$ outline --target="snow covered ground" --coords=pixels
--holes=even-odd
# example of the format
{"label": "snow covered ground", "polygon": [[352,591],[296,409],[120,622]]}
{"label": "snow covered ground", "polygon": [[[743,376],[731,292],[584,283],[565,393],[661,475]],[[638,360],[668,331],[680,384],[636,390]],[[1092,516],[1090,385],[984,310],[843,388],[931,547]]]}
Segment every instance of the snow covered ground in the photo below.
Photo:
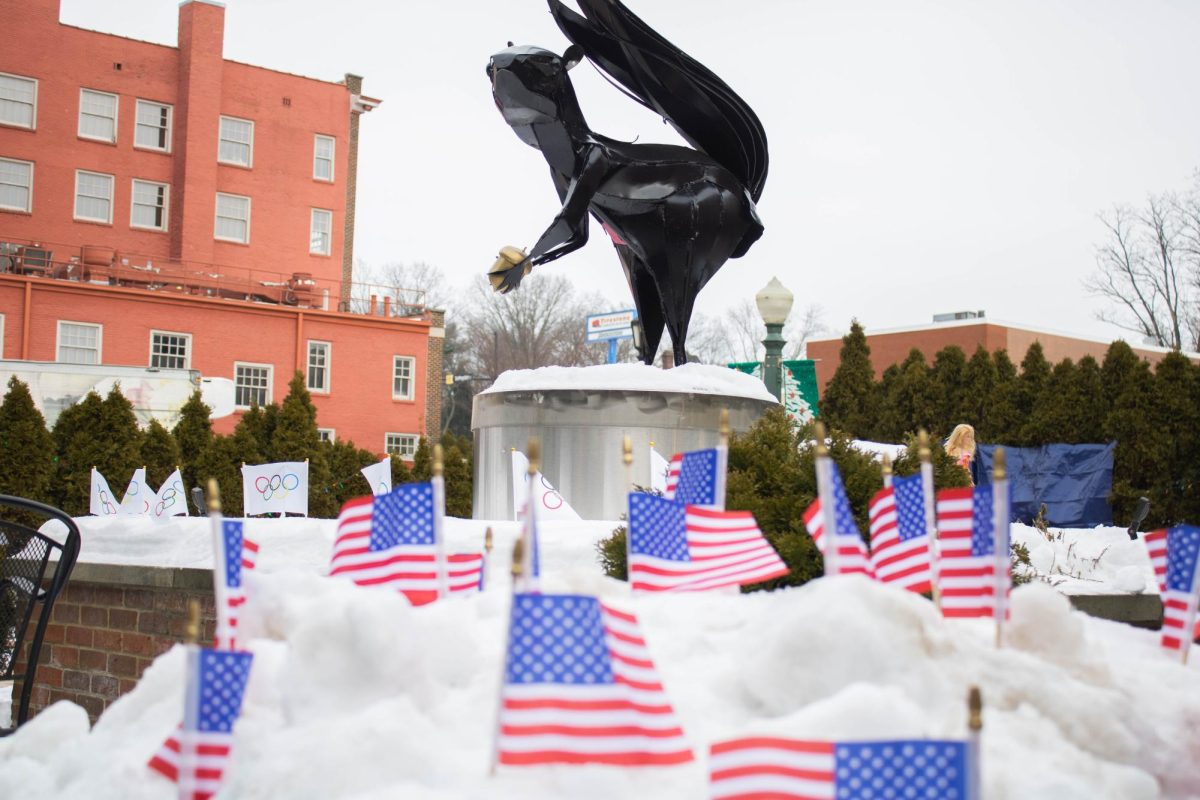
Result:
{"label": "snow covered ground", "polygon": [[[330,521],[251,520],[247,532],[262,543],[261,571],[248,579],[249,600],[243,620],[256,661],[237,737],[234,762],[223,798],[604,798],[698,798],[706,796],[705,747],[710,740],[756,732],[814,738],[964,736],[966,688],[977,683],[984,692],[983,769],[987,800],[1200,798],[1200,647],[1186,668],[1158,647],[1157,634],[1075,613],[1064,596],[1040,582],[1016,590],[1005,649],[994,649],[992,625],[984,621],[943,620],[927,600],[856,577],[817,580],[801,588],[745,596],[725,594],[632,598],[625,584],[602,577],[592,549],[613,523],[547,523],[542,538],[546,589],[597,593],[638,614],[665,684],[698,754],[695,765],[629,770],[598,767],[501,769],[494,778],[487,775],[508,604],[507,565],[516,523],[496,523],[496,564],[487,593],[413,609],[399,596],[319,577],[333,537]],[[183,650],[177,648],[156,659],[136,689],[109,708],[91,732],[82,708],[64,702],[45,710],[15,736],[0,740],[0,797],[127,799],[174,798],[174,786],[145,769],[145,761],[180,719]],[[204,566],[211,562],[204,520],[185,520],[165,525],[85,519],[83,560]],[[452,549],[479,546],[486,523],[450,520],[447,533]]]}
{"label": "snow covered ground", "polygon": [[1124,528],[1100,526],[1088,529],[1050,529],[1045,533],[1032,526],[1015,523],[1012,527],[1012,542],[1027,547],[1037,579],[1044,581],[1068,595],[1158,593],[1158,586],[1142,540],[1130,540]]}

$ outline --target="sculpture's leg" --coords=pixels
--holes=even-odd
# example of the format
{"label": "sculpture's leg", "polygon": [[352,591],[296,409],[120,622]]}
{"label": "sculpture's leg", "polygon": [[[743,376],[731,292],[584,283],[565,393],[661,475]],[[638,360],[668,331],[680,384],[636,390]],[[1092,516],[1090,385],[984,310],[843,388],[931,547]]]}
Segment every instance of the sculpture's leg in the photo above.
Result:
{"label": "sculpture's leg", "polygon": [[626,273],[634,300],[642,330],[642,344],[638,351],[639,359],[646,364],[652,364],[657,353],[664,329],[661,299],[653,277],[645,264],[639,260],[628,246],[617,246],[617,250]]}

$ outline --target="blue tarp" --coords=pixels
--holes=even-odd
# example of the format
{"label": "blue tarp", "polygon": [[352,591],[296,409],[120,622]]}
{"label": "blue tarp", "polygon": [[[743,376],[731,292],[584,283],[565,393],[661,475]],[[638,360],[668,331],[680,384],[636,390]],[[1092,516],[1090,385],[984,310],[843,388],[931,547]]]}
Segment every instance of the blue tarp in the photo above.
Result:
{"label": "blue tarp", "polygon": [[[1012,488],[1012,520],[1029,523],[1037,516],[1040,504],[1047,505],[1046,518],[1051,525],[1063,527],[1092,527],[1098,525],[1112,525],[1112,511],[1108,500],[1111,492],[1115,442],[1104,444],[1053,444],[1029,448],[1014,448],[1005,446],[1010,484]],[[976,483],[990,480],[996,445],[979,445],[973,468]]]}

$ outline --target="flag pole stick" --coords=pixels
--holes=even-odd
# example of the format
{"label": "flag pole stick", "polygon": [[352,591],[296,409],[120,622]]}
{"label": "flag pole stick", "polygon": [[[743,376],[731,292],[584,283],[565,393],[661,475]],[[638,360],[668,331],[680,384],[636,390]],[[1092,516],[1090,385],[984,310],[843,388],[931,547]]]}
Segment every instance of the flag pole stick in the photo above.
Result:
{"label": "flag pole stick", "polygon": [[714,494],[716,510],[724,511],[726,500],[726,480],[728,465],[728,449],[731,431],[730,426],[730,416],[728,408],[723,408],[720,413],[719,424],[719,444],[717,450],[717,465],[716,484]]}
{"label": "flag pole stick", "polygon": [[436,555],[438,588],[436,596],[440,599],[448,597],[447,559],[444,537],[445,494],[444,473],[444,452],[442,444],[434,444],[431,482],[434,510],[434,532]]}
{"label": "flag pole stick", "polygon": [[1003,623],[1006,616],[1007,595],[1006,588],[1010,566],[1009,561],[1009,506],[1008,483],[1006,468],[1006,455],[1003,447],[997,447],[993,460],[993,507],[994,593],[993,603],[996,626],[995,642],[998,649],[1003,644]]}
{"label": "flag pole stick", "polygon": [[968,727],[969,731],[968,746],[968,800],[981,800],[981,737],[983,724],[982,719],[982,699],[980,690],[978,686],[971,686],[968,695]]}
{"label": "flag pole stick", "polygon": [[893,473],[892,460],[890,454],[885,452],[882,456],[882,462],[881,467],[883,487],[887,489],[893,488]]}
{"label": "flag pole stick", "polygon": [[832,467],[828,449],[825,442],[826,430],[823,422],[817,421],[814,426],[814,431],[816,442],[815,461],[819,498],[823,520],[824,568],[826,577],[838,575],[838,534],[836,520],[835,501],[832,482]]}
{"label": "flag pole stick", "polygon": [[[632,463],[633,459],[631,438],[627,435],[623,437],[623,458],[627,499],[625,508],[629,509],[629,498],[634,490],[632,480]],[[629,516],[627,512],[625,541],[627,581],[631,552],[631,532],[629,524]]]}
{"label": "flag pole stick", "polygon": [[523,547],[523,558],[521,579],[523,588],[531,588],[534,577],[534,565],[533,561],[538,544],[534,540],[536,529],[536,514],[537,516],[535,478],[540,468],[540,445],[538,437],[529,437],[527,445],[528,475],[527,486],[528,490],[526,516],[522,531]]}
{"label": "flag pole stick", "polygon": [[192,697],[199,689],[196,680],[199,652],[198,640],[200,633],[200,608],[198,600],[192,599],[188,602],[184,641],[185,647],[184,706],[182,717],[183,723],[179,738],[180,750],[177,783],[179,800],[190,800],[194,796],[196,771],[195,766],[197,745],[194,734],[194,726],[188,727],[188,717],[193,706]]}
{"label": "flag pole stick", "polygon": [[936,522],[932,457],[928,432],[923,428],[918,431],[918,450],[923,498],[932,591],[932,598],[936,608],[941,612],[941,595],[939,577],[939,562],[940,554],[937,539],[938,534]]}
{"label": "flag pole stick", "polygon": [[1200,559],[1197,560],[1192,582],[1193,591],[1189,599],[1189,612],[1186,616],[1184,629],[1181,633],[1181,646],[1182,650],[1181,663],[1186,666],[1194,637],[1198,610],[1200,603]]}
{"label": "flag pole stick", "polygon": [[228,593],[226,583],[226,557],[223,530],[223,516],[218,482],[210,477],[207,482],[207,504],[214,555],[213,572],[214,602],[217,620],[215,640],[214,645],[219,649],[232,649],[232,643],[222,641],[222,627],[228,633],[227,626],[222,626],[221,621],[228,613]]}
{"label": "flag pole stick", "polygon": [[655,440],[650,440],[648,444],[647,462],[648,464],[648,478],[646,486],[653,491],[655,486],[654,474],[655,466]]}
{"label": "flag pole stick", "polygon": [[515,596],[518,591],[518,584],[521,580],[525,555],[522,538],[518,537],[513,548],[511,563],[511,584],[512,596],[505,639],[505,647],[500,660],[500,680],[498,686],[496,721],[494,732],[492,754],[489,769],[489,775],[494,777],[498,764],[499,738],[502,723],[503,703],[504,690],[506,681],[508,652],[511,648],[512,624],[512,604],[515,604]]}
{"label": "flag pole stick", "polygon": [[487,585],[487,581],[490,564],[490,560],[493,549],[493,530],[491,526],[488,526],[485,531],[484,542],[484,553],[479,590],[483,591]]}

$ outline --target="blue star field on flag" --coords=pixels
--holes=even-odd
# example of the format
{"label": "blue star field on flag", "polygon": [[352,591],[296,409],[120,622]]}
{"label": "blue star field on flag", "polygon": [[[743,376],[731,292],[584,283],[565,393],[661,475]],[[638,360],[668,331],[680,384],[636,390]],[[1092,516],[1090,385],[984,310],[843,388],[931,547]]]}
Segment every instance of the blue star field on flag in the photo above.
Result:
{"label": "blue star field on flag", "polygon": [[680,504],[711,505],[717,502],[717,452],[715,448],[688,452],[683,454],[678,481],[673,499]]}
{"label": "blue star field on flag", "polygon": [[1166,589],[1188,593],[1195,592],[1197,588],[1194,584],[1198,557],[1200,559],[1200,527],[1188,525],[1180,525],[1169,530],[1167,536],[1167,548],[1168,556],[1166,575]]}
{"label": "blue star field on flag", "polygon": [[224,542],[225,578],[227,587],[236,588],[242,586],[243,536],[243,521],[223,520],[222,525],[222,534]]}
{"label": "blue star field on flag", "polygon": [[690,561],[686,530],[686,506],[644,493],[636,492],[629,495],[630,510],[628,530],[633,551],[655,557],[676,561]]}
{"label": "blue star field on flag", "polygon": [[369,549],[373,551],[383,551],[402,545],[435,545],[433,490],[430,483],[413,483],[399,486],[390,493],[374,498]]}
{"label": "blue star field on flag", "polygon": [[506,681],[510,684],[560,684],[589,685],[614,683],[614,675],[599,603],[596,598],[583,596],[516,594],[513,600],[510,640],[506,668]]}
{"label": "blue star field on flag", "polygon": [[253,657],[250,653],[201,649],[198,655],[199,686],[194,729],[203,732],[229,733],[239,715]]}
{"label": "blue star field on flag", "polygon": [[935,798],[939,800],[968,800],[967,744],[960,741],[899,741],[838,743],[835,749],[835,797],[839,800],[899,800],[907,798]]}
{"label": "blue star field on flag", "polygon": [[902,542],[927,534],[923,488],[921,476],[919,474],[904,478],[898,477],[893,479],[893,487],[896,510],[898,535]]}
{"label": "blue star field on flag", "polygon": [[861,535],[857,527],[850,502],[836,463],[831,461],[830,463],[834,501],[835,523],[838,536],[852,536],[861,541]]}

